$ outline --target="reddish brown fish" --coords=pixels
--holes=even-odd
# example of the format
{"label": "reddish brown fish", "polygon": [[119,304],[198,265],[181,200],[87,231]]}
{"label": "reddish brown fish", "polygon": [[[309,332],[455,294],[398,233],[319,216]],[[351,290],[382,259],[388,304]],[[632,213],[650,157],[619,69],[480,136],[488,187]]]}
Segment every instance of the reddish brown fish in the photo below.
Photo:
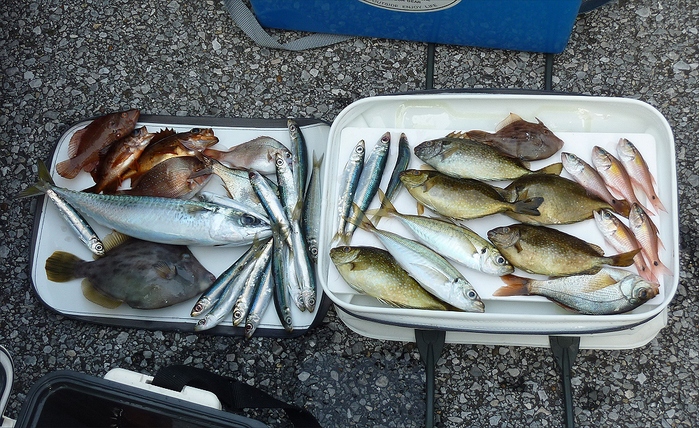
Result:
{"label": "reddish brown fish", "polygon": [[91,192],[98,193],[102,192],[107,193],[114,193],[122,182],[121,177],[139,157],[143,151],[153,138],[155,134],[149,133],[145,127],[141,127],[135,129],[130,135],[117,141],[109,146],[105,155],[100,157],[99,165],[91,172],[96,184],[92,187],[84,190]]}
{"label": "reddish brown fish", "polygon": [[538,119],[536,123],[526,121],[512,112],[507,118],[497,125],[495,134],[480,130],[473,130],[465,133],[466,136],[476,141],[493,146],[499,150],[505,155],[523,160],[538,160],[548,158],[562,148],[564,142],[559,138]]}
{"label": "reddish brown fish", "polygon": [[90,171],[95,168],[99,161],[99,153],[111,144],[129,134],[134,130],[140,114],[138,109],[131,110],[108,114],[97,118],[84,128],[75,132],[71,138],[68,148],[68,159],[58,163],[56,169],[60,176],[67,178],[74,178],[81,170]]}
{"label": "reddish brown fish", "polygon": [[212,174],[197,174],[205,168],[204,162],[195,157],[187,156],[169,158],[159,163],[145,173],[131,189],[125,190],[119,193],[137,196],[153,196],[188,199],[199,191],[208,181]]}

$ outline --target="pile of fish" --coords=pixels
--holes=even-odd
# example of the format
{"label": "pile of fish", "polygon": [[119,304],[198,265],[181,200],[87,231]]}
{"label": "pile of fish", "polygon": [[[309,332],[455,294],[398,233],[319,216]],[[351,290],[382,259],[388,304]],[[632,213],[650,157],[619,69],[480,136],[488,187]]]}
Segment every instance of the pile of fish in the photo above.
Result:
{"label": "pile of fish", "polygon": [[[412,151],[424,164],[421,169],[409,169],[411,151],[401,146],[385,195],[379,187],[384,171],[391,138],[390,133],[384,134],[365,159],[365,140],[357,142],[338,183],[337,228],[329,253],[338,271],[352,288],[396,307],[484,312],[487,308],[468,278],[469,269],[500,277],[507,284],[494,292],[492,296],[537,295],[545,297],[568,309],[585,314],[615,314],[630,311],[659,294],[659,277],[670,272],[659,259],[659,231],[636,195],[643,193],[656,211],[665,210],[654,189],[654,180],[647,165],[634,145],[623,137],[618,144],[619,159],[596,145],[592,154],[593,167],[574,154],[563,151],[564,143],[540,121],[529,122],[512,113],[492,133],[479,130],[450,133],[444,137],[420,142]],[[556,227],[594,219],[604,238],[618,253],[606,256],[602,247],[560,230]],[[509,225],[492,228],[483,237],[468,227],[469,220],[504,214],[517,222]],[[417,215],[398,212],[392,202],[402,186],[416,202]],[[372,234],[385,249],[351,244],[354,227]],[[396,218],[415,239],[377,227],[382,217]],[[537,169],[530,168],[530,161],[545,160],[560,152],[561,160]],[[514,273],[515,269],[540,276],[529,279]],[[381,208],[368,209],[375,197]],[[409,147],[404,133],[398,143]],[[424,216],[425,206],[437,216]],[[635,265],[637,273],[626,268]],[[560,175],[564,170],[572,179]],[[456,269],[454,263],[467,269]]]}
{"label": "pile of fish", "polygon": [[[198,332],[216,326],[227,316],[233,316],[233,325],[245,325],[246,337],[253,334],[269,304],[273,301],[282,326],[288,331],[293,330],[292,304],[302,311],[314,312],[316,305],[315,261],[317,249],[321,159],[314,158],[310,172],[306,142],[295,120],[287,120],[291,148],[265,135],[220,151],[212,147],[220,141],[211,128],[194,128],[186,132],[163,129],[153,132],[137,125],[140,114],[136,109],[101,116],[73,134],[68,146],[68,158],[59,162],[56,170],[63,178],[73,178],[82,172],[90,174],[95,184],[79,192],[55,185],[46,167],[39,164],[39,182],[17,195],[22,198],[44,193],[97,259],[88,263],[67,252],[56,251],[46,262],[47,277],[52,281],[61,282],[83,277],[83,294],[91,301],[112,309],[124,302],[133,308],[147,309],[162,308],[200,296],[191,311],[191,317],[201,317],[193,327]],[[187,246],[249,246],[248,250],[224,272],[216,278],[198,262]],[[122,238],[103,242],[85,218],[90,218]],[[204,187],[213,176],[218,176],[228,195],[207,192]]]}

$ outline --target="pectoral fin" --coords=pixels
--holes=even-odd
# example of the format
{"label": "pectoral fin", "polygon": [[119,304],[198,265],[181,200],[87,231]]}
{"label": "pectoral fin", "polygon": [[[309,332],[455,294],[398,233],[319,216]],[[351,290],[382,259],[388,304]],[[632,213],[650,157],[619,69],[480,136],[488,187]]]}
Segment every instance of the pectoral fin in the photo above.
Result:
{"label": "pectoral fin", "polygon": [[96,289],[88,279],[84,279],[81,284],[81,288],[82,292],[86,299],[96,304],[109,309],[113,309],[119,307],[122,303],[122,301],[113,298],[103,293]]}

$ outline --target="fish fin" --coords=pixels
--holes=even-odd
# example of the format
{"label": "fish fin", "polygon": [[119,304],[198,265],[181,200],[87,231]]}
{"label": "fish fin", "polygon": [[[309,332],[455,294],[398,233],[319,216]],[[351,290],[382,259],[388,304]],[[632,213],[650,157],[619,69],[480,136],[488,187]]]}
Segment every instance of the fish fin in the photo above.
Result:
{"label": "fish fin", "polygon": [[507,117],[497,124],[495,128],[496,132],[499,131],[508,126],[519,121],[523,121],[523,120],[520,116],[516,114],[511,112]]}
{"label": "fish fin", "polygon": [[469,139],[468,132],[460,131],[454,131],[447,134],[446,138],[463,139]]}
{"label": "fish fin", "polygon": [[75,167],[73,159],[67,159],[60,162],[56,165],[56,169],[57,173],[63,177],[68,178],[75,178],[81,170]]}
{"label": "fish fin", "polygon": [[562,163],[558,162],[547,166],[538,170],[532,172],[537,173],[544,174],[559,175],[562,171],[563,167]]}
{"label": "fish fin", "polygon": [[533,197],[525,200],[517,201],[513,203],[513,211],[516,213],[537,216],[541,215],[538,208],[544,201],[544,197]]}
{"label": "fish fin", "polygon": [[103,293],[96,289],[88,279],[84,279],[81,284],[81,288],[82,292],[86,299],[96,304],[109,309],[113,309],[119,307],[123,302],[119,300],[113,298]]}
{"label": "fish fin", "polygon": [[83,260],[76,256],[70,253],[62,251],[56,251],[45,261],[45,268],[48,279],[53,282],[66,282],[75,279],[75,269],[79,263],[83,262]]}
{"label": "fish fin", "polygon": [[19,199],[21,198],[33,196],[44,193],[44,190],[48,187],[54,184],[53,180],[48,169],[43,161],[39,161],[37,165],[38,169],[38,181],[33,185],[18,193],[15,197]]}
{"label": "fish fin", "polygon": [[105,253],[129,241],[132,237],[128,235],[122,233],[114,230],[104,237],[103,242],[105,249]]}
{"label": "fish fin", "polygon": [[599,255],[601,256],[604,255],[604,249],[598,245],[591,243],[588,242],[589,247]]}
{"label": "fish fin", "polygon": [[634,262],[633,258],[642,250],[639,248],[631,251],[618,254],[611,256],[611,265],[616,266],[620,266],[624,267],[632,265]]}
{"label": "fish fin", "polygon": [[398,213],[394,206],[381,189],[376,189],[380,200],[381,205],[379,209],[366,211],[366,214],[372,214],[373,216],[371,220],[373,224],[377,224],[384,216],[398,214]]}
{"label": "fish fin", "polygon": [[418,201],[416,205],[417,215],[423,215],[425,210],[425,206],[419,202]]}
{"label": "fish fin", "polygon": [[487,144],[488,144],[488,140],[492,135],[492,134],[485,131],[479,130],[472,130],[465,133],[465,136],[472,140]]}
{"label": "fish fin", "polygon": [[177,274],[177,268],[173,264],[160,261],[153,264],[153,268],[154,268],[158,276],[164,279],[170,279],[174,278]]}
{"label": "fish fin", "polygon": [[73,158],[78,155],[78,149],[79,151],[81,141],[84,135],[87,131],[87,127],[79,130],[74,133],[71,137],[69,142],[67,154],[68,158]]}
{"label": "fish fin", "polygon": [[511,274],[506,275],[500,277],[506,284],[506,285],[499,288],[493,292],[493,296],[516,296],[529,295],[529,289],[530,279]]}
{"label": "fish fin", "polygon": [[523,248],[521,244],[521,240],[516,240],[518,241],[513,244],[515,245],[513,245],[517,252],[518,253],[522,252]]}
{"label": "fish fin", "polygon": [[626,218],[628,218],[630,211],[631,205],[628,200],[624,199],[613,199],[611,204],[615,212]]}

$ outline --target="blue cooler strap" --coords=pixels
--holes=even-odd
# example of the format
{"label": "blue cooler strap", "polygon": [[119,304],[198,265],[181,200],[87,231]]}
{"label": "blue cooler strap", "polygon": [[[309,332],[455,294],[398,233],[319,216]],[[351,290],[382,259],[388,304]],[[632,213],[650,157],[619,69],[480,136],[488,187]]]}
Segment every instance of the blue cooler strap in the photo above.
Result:
{"label": "blue cooler strap", "polygon": [[177,391],[181,391],[186,385],[213,392],[219,399],[225,408],[229,410],[238,410],[246,408],[268,408],[283,409],[288,417],[295,427],[304,427],[317,428],[321,427],[316,419],[308,410],[279,400],[257,388],[231,378],[216,374],[203,369],[184,365],[172,365],[174,366],[163,367],[156,373],[151,383],[153,385]]}
{"label": "blue cooler strap", "polygon": [[224,0],[225,7],[229,12],[237,26],[249,37],[257,44],[264,47],[294,51],[299,51],[331,45],[352,38],[347,36],[331,34],[315,33],[283,44],[279,43],[277,39],[268,34],[261,26],[252,12],[241,0]]}

